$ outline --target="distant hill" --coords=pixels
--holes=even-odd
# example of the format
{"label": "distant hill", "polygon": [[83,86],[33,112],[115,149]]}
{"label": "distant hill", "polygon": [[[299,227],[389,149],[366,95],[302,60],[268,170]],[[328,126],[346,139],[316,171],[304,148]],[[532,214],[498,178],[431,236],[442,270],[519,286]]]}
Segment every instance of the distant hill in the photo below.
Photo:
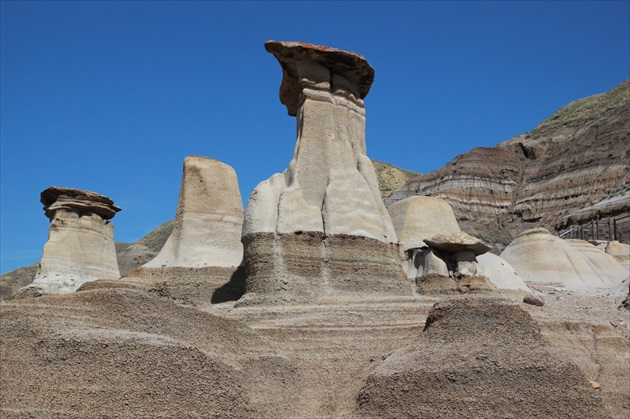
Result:
{"label": "distant hill", "polygon": [[[498,251],[520,232],[528,228],[542,226],[556,233],[596,219],[605,220],[630,214],[630,81],[626,81],[609,92],[578,100],[560,109],[530,132],[520,135],[491,148],[476,148],[455,158],[439,170],[415,177],[395,191],[385,200],[388,205],[413,195],[426,195],[446,199],[453,207],[459,222],[464,230],[497,245]],[[606,225],[602,225],[602,233],[608,234]]]}
{"label": "distant hill", "polygon": [[404,184],[410,179],[419,175],[419,173],[405,170],[388,163],[372,160],[378,179],[380,192],[383,198],[389,197],[393,191],[397,189]]}

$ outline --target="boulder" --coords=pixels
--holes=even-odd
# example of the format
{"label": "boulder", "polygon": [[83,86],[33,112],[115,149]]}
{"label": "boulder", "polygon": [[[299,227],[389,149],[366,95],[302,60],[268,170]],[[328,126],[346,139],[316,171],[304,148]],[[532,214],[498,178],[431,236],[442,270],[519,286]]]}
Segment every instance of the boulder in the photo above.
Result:
{"label": "boulder", "polygon": [[62,294],[74,292],[84,283],[98,279],[120,279],[114,242],[114,226],[109,220],[120,210],[110,198],[93,192],[76,189],[51,186],[40,194],[45,213],[50,220],[48,239],[33,283],[19,290],[20,296],[35,296],[43,294]]}
{"label": "boulder", "polygon": [[346,81],[343,86],[346,94],[351,94],[357,99],[364,99],[367,95],[374,79],[374,70],[361,55],[339,49],[299,42],[285,42],[267,41],[264,48],[274,55],[279,62],[283,70],[283,78],[280,90],[280,100],[287,108],[289,116],[296,116],[300,106],[299,100],[304,84],[313,84],[313,80],[303,76],[299,67],[302,63],[316,63],[326,68],[330,73],[341,77]]}
{"label": "boulder", "polygon": [[[579,291],[594,290],[598,288],[609,288],[619,285],[627,276],[627,272],[617,264],[616,266],[608,259],[605,264],[593,263],[585,253],[582,245],[575,247],[569,242],[552,235],[545,228],[537,228],[523,231],[503,252],[500,256],[513,266],[518,274],[527,282],[538,283],[551,283],[560,284],[570,290]],[[597,252],[596,248],[592,245],[590,251]],[[602,257],[599,253],[596,257]]]}
{"label": "boulder", "polygon": [[372,81],[373,71],[365,59],[359,55],[330,48],[301,43],[269,41],[265,46],[279,61],[284,72],[280,95],[290,114],[297,116],[297,142],[292,160],[286,170],[259,184],[250,196],[243,226],[243,238],[247,278],[247,292],[240,304],[334,298],[343,294],[363,293],[393,295],[409,295],[412,287],[405,279],[397,259],[397,238],[389,215],[382,201],[374,167],[366,155],[364,98]]}
{"label": "boulder", "polygon": [[425,243],[444,252],[453,253],[461,251],[471,251],[476,256],[487,252],[492,247],[480,240],[464,232],[460,231],[446,234],[438,234],[429,239],[425,239]]}
{"label": "boulder", "polygon": [[439,234],[449,234],[462,232],[461,231],[452,208],[447,202],[441,199],[425,196],[413,196],[394,203],[387,208],[390,215],[401,246],[404,250],[423,247],[425,239],[430,239]]}
{"label": "boulder", "polygon": [[513,267],[504,259],[497,255],[490,253],[487,253],[477,256],[478,268],[478,274],[487,278],[498,290],[519,291],[530,293],[531,291],[523,279],[518,275]]}

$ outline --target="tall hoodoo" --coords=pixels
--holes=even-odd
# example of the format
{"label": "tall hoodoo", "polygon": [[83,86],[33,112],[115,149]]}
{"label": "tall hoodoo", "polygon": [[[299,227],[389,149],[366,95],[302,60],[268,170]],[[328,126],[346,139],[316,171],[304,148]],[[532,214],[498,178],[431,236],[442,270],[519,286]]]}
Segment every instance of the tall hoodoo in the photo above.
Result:
{"label": "tall hoodoo", "polygon": [[268,41],[264,47],[278,59],[284,72],[279,96],[291,116],[297,116],[297,141],[293,158],[286,170],[259,184],[251,194],[245,216],[243,235],[247,273],[247,301],[262,299],[292,299],[338,296],[348,291],[405,295],[411,292],[395,259],[397,250],[394,244],[397,240],[391,220],[381,198],[374,168],[366,154],[365,135],[365,110],[363,101],[373,81],[374,70],[361,55],[336,49],[301,43]]}
{"label": "tall hoodoo", "polygon": [[41,200],[46,214],[50,221],[48,241],[45,245],[38,271],[32,284],[19,291],[23,293],[36,292],[34,293],[60,294],[73,292],[83,283],[98,279],[120,279],[114,242],[114,224],[108,221],[120,210],[108,197],[89,191],[51,186],[41,193]]}
{"label": "tall hoodoo", "polygon": [[199,268],[208,266],[223,267],[236,267],[241,264],[243,252],[240,240],[243,220],[243,207],[236,173],[232,167],[215,159],[197,156],[189,156],[185,158],[178,206],[173,231],[158,255],[143,267],[150,268],[173,267]]}

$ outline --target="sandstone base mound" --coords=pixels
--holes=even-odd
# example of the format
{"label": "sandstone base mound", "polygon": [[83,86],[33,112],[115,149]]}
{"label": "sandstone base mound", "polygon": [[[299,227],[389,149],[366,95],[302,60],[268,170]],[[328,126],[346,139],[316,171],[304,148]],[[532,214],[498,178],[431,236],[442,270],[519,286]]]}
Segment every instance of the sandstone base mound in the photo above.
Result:
{"label": "sandstone base mound", "polygon": [[470,417],[601,417],[603,413],[600,400],[576,365],[553,354],[536,324],[529,315],[519,307],[504,300],[470,297],[437,303],[430,313],[424,331],[411,348],[398,351],[387,358],[369,378],[358,396],[358,415],[373,417],[429,417],[433,418]]}
{"label": "sandstone base mound", "polygon": [[242,369],[258,370],[259,356],[248,352],[247,347],[268,347],[245,326],[240,323],[154,297],[142,292],[122,289],[88,291],[67,295],[26,299],[2,305],[2,373],[0,379],[0,417],[246,417],[252,415],[245,392],[246,380]]}
{"label": "sandstone base mound", "polygon": [[405,277],[397,260],[397,247],[393,244],[365,237],[342,235],[325,236],[322,232],[301,232],[297,234],[252,233],[244,237],[247,284],[245,296],[239,301],[238,305],[267,304],[291,304],[318,301],[334,300],[345,297],[360,298],[360,296],[412,296],[412,285]]}

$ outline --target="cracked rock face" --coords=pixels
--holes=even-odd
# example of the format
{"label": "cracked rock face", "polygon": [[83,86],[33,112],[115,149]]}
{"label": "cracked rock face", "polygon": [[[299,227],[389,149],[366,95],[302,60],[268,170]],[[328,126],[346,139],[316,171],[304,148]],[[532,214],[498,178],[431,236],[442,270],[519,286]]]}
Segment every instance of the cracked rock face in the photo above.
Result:
{"label": "cracked rock face", "polygon": [[41,193],[41,201],[44,205],[44,211],[50,219],[49,235],[36,276],[32,284],[20,290],[20,294],[61,294],[73,292],[83,283],[99,279],[120,279],[114,243],[114,225],[109,221],[119,210],[108,197],[93,192],[67,188],[61,188],[52,186]]}
{"label": "cracked rock face", "polygon": [[214,159],[196,156],[188,156],[185,160],[178,206],[173,231],[157,256],[142,267],[149,268],[172,267],[183,267],[198,268],[210,266],[223,267],[236,267],[240,265],[243,257],[243,249],[240,240],[243,218],[243,207],[236,173],[232,167]]}
{"label": "cracked rock face", "polygon": [[[397,238],[389,215],[382,201],[374,168],[366,154],[365,133],[365,110],[363,101],[373,78],[373,71],[362,56],[330,48],[298,43],[269,41],[265,47],[280,61],[284,76],[281,89],[281,101],[286,105],[290,115],[297,115],[297,139],[293,158],[286,170],[259,184],[252,193],[246,210],[243,231],[243,240],[248,271],[248,288],[253,290],[260,275],[267,271],[263,266],[277,270],[275,277],[283,277],[289,268],[283,261],[290,259],[292,251],[300,253],[301,243],[317,241],[317,245],[311,244],[313,250],[305,250],[304,258],[321,267],[314,275],[321,279],[328,276],[335,251],[344,248],[350,237],[360,238],[363,247],[379,247],[379,255],[374,263],[399,278],[402,272],[395,261]],[[391,290],[387,285],[385,292],[406,293],[403,277]],[[312,292],[335,295],[340,289],[334,285]],[[350,266],[353,256],[343,250],[343,266]],[[288,286],[280,284],[272,289],[283,293]],[[371,276],[366,260],[363,264],[367,277]],[[348,240],[330,240],[331,237],[348,237]],[[284,249],[289,242],[293,243],[294,248]],[[261,241],[268,241],[268,245],[260,247]],[[257,261],[257,257],[265,258],[265,263]]]}

